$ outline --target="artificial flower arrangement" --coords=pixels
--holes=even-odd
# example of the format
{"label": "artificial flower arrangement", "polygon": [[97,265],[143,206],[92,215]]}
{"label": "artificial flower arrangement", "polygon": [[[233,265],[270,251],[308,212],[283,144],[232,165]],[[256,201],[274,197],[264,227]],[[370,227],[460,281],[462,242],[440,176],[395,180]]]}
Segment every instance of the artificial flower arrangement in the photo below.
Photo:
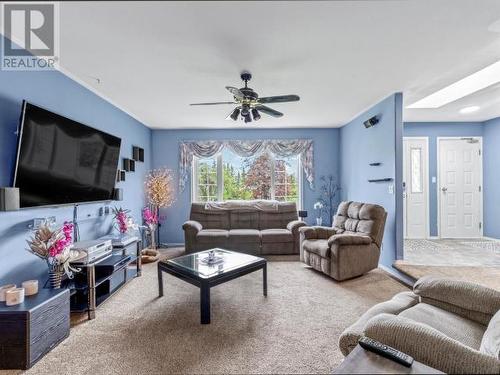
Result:
{"label": "artificial flower arrangement", "polygon": [[155,233],[157,229],[159,221],[158,215],[157,212],[152,211],[149,207],[145,207],[143,210],[143,219],[149,235],[150,236],[151,248],[154,249],[156,248],[156,238]]}
{"label": "artificial flower arrangement", "polygon": [[118,231],[122,234],[124,234],[128,232],[130,224],[130,222],[128,214],[131,210],[121,208],[113,207],[114,217]]}
{"label": "artificial flower arrangement", "polygon": [[313,208],[318,212],[318,214],[316,220],[316,222],[318,226],[322,225],[322,215],[324,206],[322,202],[318,201],[314,204]]}
{"label": "artificial flower arrangement", "polygon": [[63,226],[56,229],[52,229],[52,225],[45,220],[38,228],[27,242],[29,246],[28,251],[34,254],[47,262],[49,269],[49,280],[52,288],[60,288],[63,274],[66,274],[70,279],[73,278],[73,272],[79,272],[80,269],[72,267],[70,262],[78,256],[78,251],[71,250],[72,240],[73,224],[65,221]]}

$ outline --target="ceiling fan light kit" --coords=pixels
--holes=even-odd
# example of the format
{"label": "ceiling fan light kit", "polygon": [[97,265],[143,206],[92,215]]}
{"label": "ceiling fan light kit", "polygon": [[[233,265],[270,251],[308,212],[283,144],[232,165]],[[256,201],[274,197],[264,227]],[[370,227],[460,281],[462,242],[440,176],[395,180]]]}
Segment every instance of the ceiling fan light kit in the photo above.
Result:
{"label": "ceiling fan light kit", "polygon": [[265,97],[259,98],[258,94],[252,88],[248,87],[248,81],[250,81],[252,77],[251,73],[244,71],[240,76],[246,85],[240,89],[230,86],[226,86],[226,88],[233,96],[234,101],[230,102],[218,102],[194,103],[189,105],[209,105],[232,104],[237,104],[238,106],[230,113],[226,119],[232,119],[233,121],[237,121],[239,117],[246,123],[259,120],[262,113],[278,118],[284,115],[280,112],[266,106],[262,103],[280,103],[296,101],[300,100],[299,96],[295,95],[288,95]]}

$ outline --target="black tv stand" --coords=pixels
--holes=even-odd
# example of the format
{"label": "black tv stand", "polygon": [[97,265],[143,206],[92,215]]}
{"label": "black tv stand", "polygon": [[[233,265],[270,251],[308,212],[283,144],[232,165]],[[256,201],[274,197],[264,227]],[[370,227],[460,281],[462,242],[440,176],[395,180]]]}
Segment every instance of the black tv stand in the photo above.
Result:
{"label": "black tv stand", "polygon": [[105,258],[86,265],[79,265],[76,267],[81,268],[81,272],[74,274],[73,280],[66,280],[66,287],[71,290],[70,305],[71,312],[80,313],[87,312],[89,320],[94,319],[96,308],[103,303],[124,285],[134,278],[140,276],[142,271],[141,256],[141,241],[137,240],[124,247],[114,247],[111,255]]}

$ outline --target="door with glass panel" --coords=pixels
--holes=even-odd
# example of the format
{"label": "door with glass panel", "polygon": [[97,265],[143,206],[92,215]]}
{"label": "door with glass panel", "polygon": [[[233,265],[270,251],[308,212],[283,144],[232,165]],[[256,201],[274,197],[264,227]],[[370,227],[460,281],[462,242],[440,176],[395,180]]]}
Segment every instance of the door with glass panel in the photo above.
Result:
{"label": "door with glass panel", "polygon": [[403,160],[404,184],[404,222],[405,238],[416,239],[422,239],[429,237],[429,220],[428,197],[429,184],[428,181],[428,139],[424,138],[404,137],[404,156]]}

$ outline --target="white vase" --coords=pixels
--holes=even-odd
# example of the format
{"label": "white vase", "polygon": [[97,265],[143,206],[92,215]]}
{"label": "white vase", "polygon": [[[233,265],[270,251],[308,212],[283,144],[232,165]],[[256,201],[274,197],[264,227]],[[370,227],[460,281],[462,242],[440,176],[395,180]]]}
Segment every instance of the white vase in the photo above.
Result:
{"label": "white vase", "polygon": [[322,217],[318,217],[317,219],[316,217],[316,224],[317,226],[321,226],[322,224]]}

